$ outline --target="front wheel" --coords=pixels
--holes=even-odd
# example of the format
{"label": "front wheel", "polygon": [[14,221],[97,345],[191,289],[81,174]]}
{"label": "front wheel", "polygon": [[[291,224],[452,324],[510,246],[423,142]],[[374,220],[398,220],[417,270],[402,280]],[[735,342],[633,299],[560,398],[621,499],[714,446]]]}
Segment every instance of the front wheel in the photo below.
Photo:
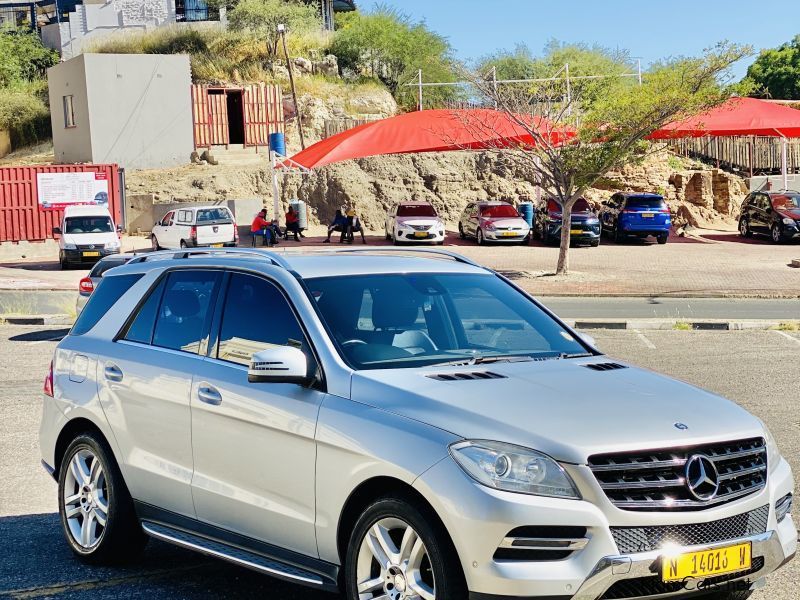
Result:
{"label": "front wheel", "polygon": [[751,238],[753,234],[751,229],[750,229],[748,221],[742,217],[739,222],[739,235],[744,238]]}
{"label": "front wheel", "polygon": [[420,508],[413,499],[400,495],[381,498],[366,508],[356,523],[349,541],[345,569],[347,600],[399,600],[407,598],[430,600],[463,600],[468,595],[461,567],[454,548],[444,528],[429,511]]}
{"label": "front wheel", "polygon": [[779,244],[783,242],[783,239],[780,228],[777,224],[773,224],[771,231],[771,238],[774,243]]}
{"label": "front wheel", "polygon": [[621,233],[617,225],[614,229],[613,232],[613,241],[618,244],[622,243],[624,240],[625,235]]}
{"label": "front wheel", "polygon": [[463,226],[459,221],[458,228],[459,238],[461,239],[465,239],[466,237],[463,227]]}
{"label": "front wheel", "polygon": [[481,229],[479,227],[476,231],[476,236],[477,244],[480,245],[485,245],[485,240],[484,235]]}
{"label": "front wheel", "polygon": [[136,557],[146,544],[147,538],[142,531],[135,513],[133,503],[120,471],[106,442],[94,434],[88,433],[79,436],[69,445],[63,459],[59,473],[59,514],[64,533],[72,551],[79,557],[88,562],[107,564],[115,563]]}

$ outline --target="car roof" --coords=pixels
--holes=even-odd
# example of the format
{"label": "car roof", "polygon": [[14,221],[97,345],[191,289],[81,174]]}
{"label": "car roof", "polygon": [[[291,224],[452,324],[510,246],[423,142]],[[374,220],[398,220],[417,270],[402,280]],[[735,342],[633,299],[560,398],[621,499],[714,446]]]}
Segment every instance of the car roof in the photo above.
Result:
{"label": "car roof", "polygon": [[408,251],[389,249],[381,249],[357,251],[275,251],[235,249],[240,251],[199,252],[163,251],[156,254],[150,253],[137,255],[137,259],[115,269],[115,274],[146,272],[154,268],[185,267],[221,267],[257,270],[261,267],[272,268],[277,265],[295,273],[304,279],[323,277],[343,277],[361,275],[401,273],[441,273],[486,274],[490,271],[456,254],[442,251],[420,249]]}
{"label": "car roof", "polygon": [[72,205],[64,208],[64,217],[83,216],[111,216],[108,210],[105,206],[97,205]]}
{"label": "car roof", "polygon": [[488,201],[479,201],[475,202],[479,205],[484,206],[511,205],[511,203],[506,201],[490,201],[486,200]]}
{"label": "car roof", "polygon": [[663,199],[663,196],[661,194],[642,192],[622,192],[619,194],[626,198],[654,198]]}
{"label": "car roof", "polygon": [[397,205],[404,206],[431,206],[431,203],[427,201],[400,201]]}

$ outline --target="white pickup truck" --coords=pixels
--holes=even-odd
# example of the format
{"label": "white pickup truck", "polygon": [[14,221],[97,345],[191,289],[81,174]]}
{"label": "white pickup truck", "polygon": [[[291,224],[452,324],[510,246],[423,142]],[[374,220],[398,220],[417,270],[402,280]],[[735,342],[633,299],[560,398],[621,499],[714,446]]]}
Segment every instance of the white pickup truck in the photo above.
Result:
{"label": "white pickup truck", "polygon": [[151,236],[152,245],[154,250],[199,247],[227,247],[236,246],[238,242],[238,234],[235,220],[228,207],[215,205],[200,205],[172,210],[165,214],[163,218],[154,224]]}

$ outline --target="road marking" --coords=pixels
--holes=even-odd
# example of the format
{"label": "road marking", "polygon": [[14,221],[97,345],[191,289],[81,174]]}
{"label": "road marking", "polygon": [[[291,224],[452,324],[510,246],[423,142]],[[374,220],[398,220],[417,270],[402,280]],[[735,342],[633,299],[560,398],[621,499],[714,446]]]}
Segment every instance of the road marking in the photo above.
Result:
{"label": "road marking", "polygon": [[652,349],[656,349],[656,346],[643,334],[638,330],[634,330],[637,336],[647,348]]}
{"label": "road marking", "polygon": [[777,330],[771,330],[775,333],[798,344],[800,344],[800,339],[794,337],[790,335],[785,332]]}

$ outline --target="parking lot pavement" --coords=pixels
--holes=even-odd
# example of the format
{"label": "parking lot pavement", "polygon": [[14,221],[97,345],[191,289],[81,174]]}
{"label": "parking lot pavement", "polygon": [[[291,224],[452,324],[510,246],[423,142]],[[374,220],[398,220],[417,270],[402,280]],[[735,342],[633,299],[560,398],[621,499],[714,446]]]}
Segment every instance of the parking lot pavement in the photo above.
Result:
{"label": "parking lot pavement", "polygon": [[[0,598],[148,598],[268,598],[292,600],[323,600],[332,596],[288,584],[158,542],[151,542],[139,563],[124,567],[110,568],[91,567],[75,561],[62,538],[56,512],[56,485],[40,468],[37,437],[42,383],[56,340],[66,330],[52,327],[0,326],[0,356],[4,357],[0,377],[0,561]],[[794,372],[800,347],[799,332],[757,331],[706,332],[696,331],[620,331],[592,330],[600,349],[615,357],[666,373],[728,396],[767,422],[796,473],[800,473],[800,409]],[[767,588],[754,593],[753,600],[796,600],[800,577],[800,561],[795,561],[770,578]]]}

